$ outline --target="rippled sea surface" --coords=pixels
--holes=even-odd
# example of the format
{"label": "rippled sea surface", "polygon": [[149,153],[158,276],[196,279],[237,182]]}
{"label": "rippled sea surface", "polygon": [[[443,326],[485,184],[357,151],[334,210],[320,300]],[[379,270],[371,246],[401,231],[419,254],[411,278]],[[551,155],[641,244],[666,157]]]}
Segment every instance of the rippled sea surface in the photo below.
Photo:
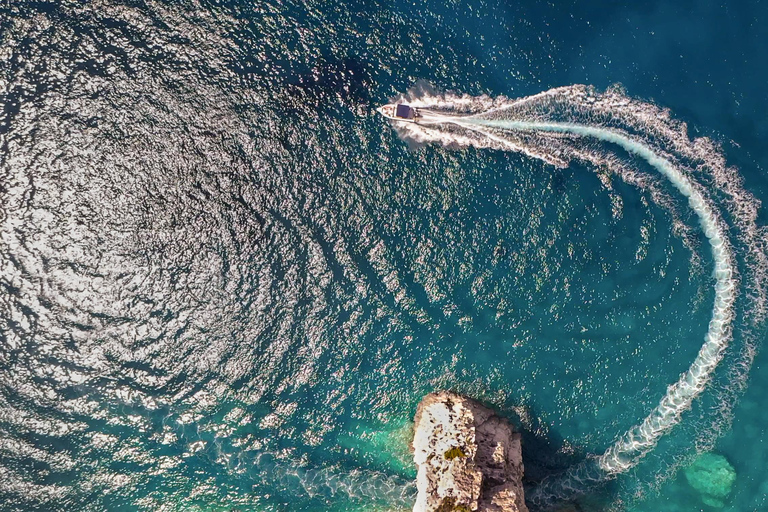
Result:
{"label": "rippled sea surface", "polygon": [[[712,263],[703,236],[682,203],[662,208],[652,190],[606,179],[585,165],[557,168],[522,154],[491,149],[418,147],[403,140],[373,109],[424,80],[439,90],[517,97],[576,82],[604,88],[621,81],[630,95],[655,102],[689,125],[690,134],[714,138],[757,200],[768,198],[763,50],[768,44],[768,7],[757,1],[722,6],[717,2],[441,2],[97,1],[5,2],[0,13],[0,511],[387,511],[407,509],[415,492],[408,443],[415,405],[428,392],[445,387],[475,396],[505,413],[523,431],[528,488],[602,451],[649,412],[699,352],[712,313]],[[712,511],[681,475],[697,451],[713,450],[727,457],[738,475],[723,510],[742,512],[768,509],[767,410],[760,402],[768,387],[763,325],[735,322],[733,362],[749,337],[758,353],[746,380],[725,370],[715,375],[715,385],[637,468],[579,498],[582,511]],[[759,209],[756,224],[767,225],[765,209]]]}

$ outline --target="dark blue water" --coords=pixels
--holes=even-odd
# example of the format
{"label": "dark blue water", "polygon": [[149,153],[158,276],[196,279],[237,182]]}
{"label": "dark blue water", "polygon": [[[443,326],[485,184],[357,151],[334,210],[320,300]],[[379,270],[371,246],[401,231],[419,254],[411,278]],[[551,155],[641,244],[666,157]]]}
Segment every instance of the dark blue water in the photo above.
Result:
{"label": "dark blue water", "polygon": [[[740,191],[768,200],[764,50],[768,43],[768,5],[762,2],[665,2],[379,3],[103,2],[14,2],[0,6],[0,510],[383,510],[407,508],[415,490],[408,450],[410,420],[422,395],[442,387],[468,393],[500,409],[523,431],[528,489],[597,455],[645,417],[698,354],[712,313],[712,259],[696,219],[670,185],[632,185],[581,162],[561,169],[520,153],[478,148],[411,147],[373,109],[425,79],[438,91],[518,97],[579,82],[604,89],[621,82],[628,96],[656,104],[689,125],[689,135],[714,138],[741,178]],[[637,467],[576,497],[583,511],[764,510],[768,485],[763,444],[768,418],[760,402],[768,383],[764,351],[749,366],[743,357],[765,337],[765,328],[750,308],[750,250],[735,233],[732,241],[742,282],[730,349],[706,392]],[[700,450],[725,455],[737,477],[722,507],[705,503],[683,474]],[[738,203],[758,207],[752,197],[735,202],[711,192],[725,220],[734,229]],[[765,208],[756,209],[756,225],[767,225]],[[641,173],[654,172],[644,162],[632,161]]]}

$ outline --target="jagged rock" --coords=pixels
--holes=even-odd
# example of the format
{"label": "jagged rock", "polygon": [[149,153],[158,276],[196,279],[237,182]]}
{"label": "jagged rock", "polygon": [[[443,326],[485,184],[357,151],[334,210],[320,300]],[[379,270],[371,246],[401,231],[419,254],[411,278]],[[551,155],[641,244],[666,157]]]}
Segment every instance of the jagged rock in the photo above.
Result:
{"label": "jagged rock", "polygon": [[494,412],[475,401],[449,392],[427,394],[418,407],[415,419],[414,459],[418,467],[417,481],[418,495],[413,512],[528,512],[524,500],[522,483],[523,469],[520,434],[516,433],[505,419],[496,416]]}

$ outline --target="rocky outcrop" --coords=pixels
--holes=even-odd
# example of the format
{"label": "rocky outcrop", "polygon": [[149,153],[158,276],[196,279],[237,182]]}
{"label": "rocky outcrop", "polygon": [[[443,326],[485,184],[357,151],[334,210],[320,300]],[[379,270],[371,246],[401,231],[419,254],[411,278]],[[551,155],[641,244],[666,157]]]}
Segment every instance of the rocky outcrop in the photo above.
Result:
{"label": "rocky outcrop", "polygon": [[520,435],[514,432],[508,422],[476,401],[448,392],[427,394],[418,407],[415,419],[414,459],[418,467],[417,483],[418,495],[413,512],[528,512],[524,500],[522,482],[523,470]]}

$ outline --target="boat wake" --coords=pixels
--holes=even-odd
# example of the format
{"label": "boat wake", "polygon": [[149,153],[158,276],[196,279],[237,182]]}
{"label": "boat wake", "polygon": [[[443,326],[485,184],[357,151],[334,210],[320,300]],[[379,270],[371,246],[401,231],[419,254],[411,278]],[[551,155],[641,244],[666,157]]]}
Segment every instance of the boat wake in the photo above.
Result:
{"label": "boat wake", "polygon": [[[671,118],[670,113],[654,105],[629,98],[618,87],[601,94],[585,86],[570,86],[519,99],[442,95],[426,95],[406,100],[423,115],[418,124],[399,124],[397,128],[402,137],[419,143],[434,142],[450,147],[476,147],[520,152],[559,167],[582,162],[620,176],[630,183],[642,185],[646,178],[636,169],[635,158],[641,158],[667,180],[684,197],[695,214],[708,241],[714,264],[714,303],[711,320],[702,346],[693,362],[642,421],[619,437],[605,452],[572,469],[565,474],[545,481],[530,493],[529,499],[533,504],[545,509],[556,502],[587,491],[590,485],[609,479],[632,468],[655,447],[662,436],[674,427],[711,380],[733,337],[736,298],[742,293],[749,302],[749,317],[739,323],[755,327],[763,322],[766,312],[766,272],[768,265],[765,230],[756,225],[758,201],[744,190],[736,170],[727,166],[721,151],[710,139],[689,139],[685,124]],[[743,385],[756,348],[748,328],[739,333],[744,345],[733,366],[727,396],[730,404]],[[721,424],[729,421],[724,412]]]}

